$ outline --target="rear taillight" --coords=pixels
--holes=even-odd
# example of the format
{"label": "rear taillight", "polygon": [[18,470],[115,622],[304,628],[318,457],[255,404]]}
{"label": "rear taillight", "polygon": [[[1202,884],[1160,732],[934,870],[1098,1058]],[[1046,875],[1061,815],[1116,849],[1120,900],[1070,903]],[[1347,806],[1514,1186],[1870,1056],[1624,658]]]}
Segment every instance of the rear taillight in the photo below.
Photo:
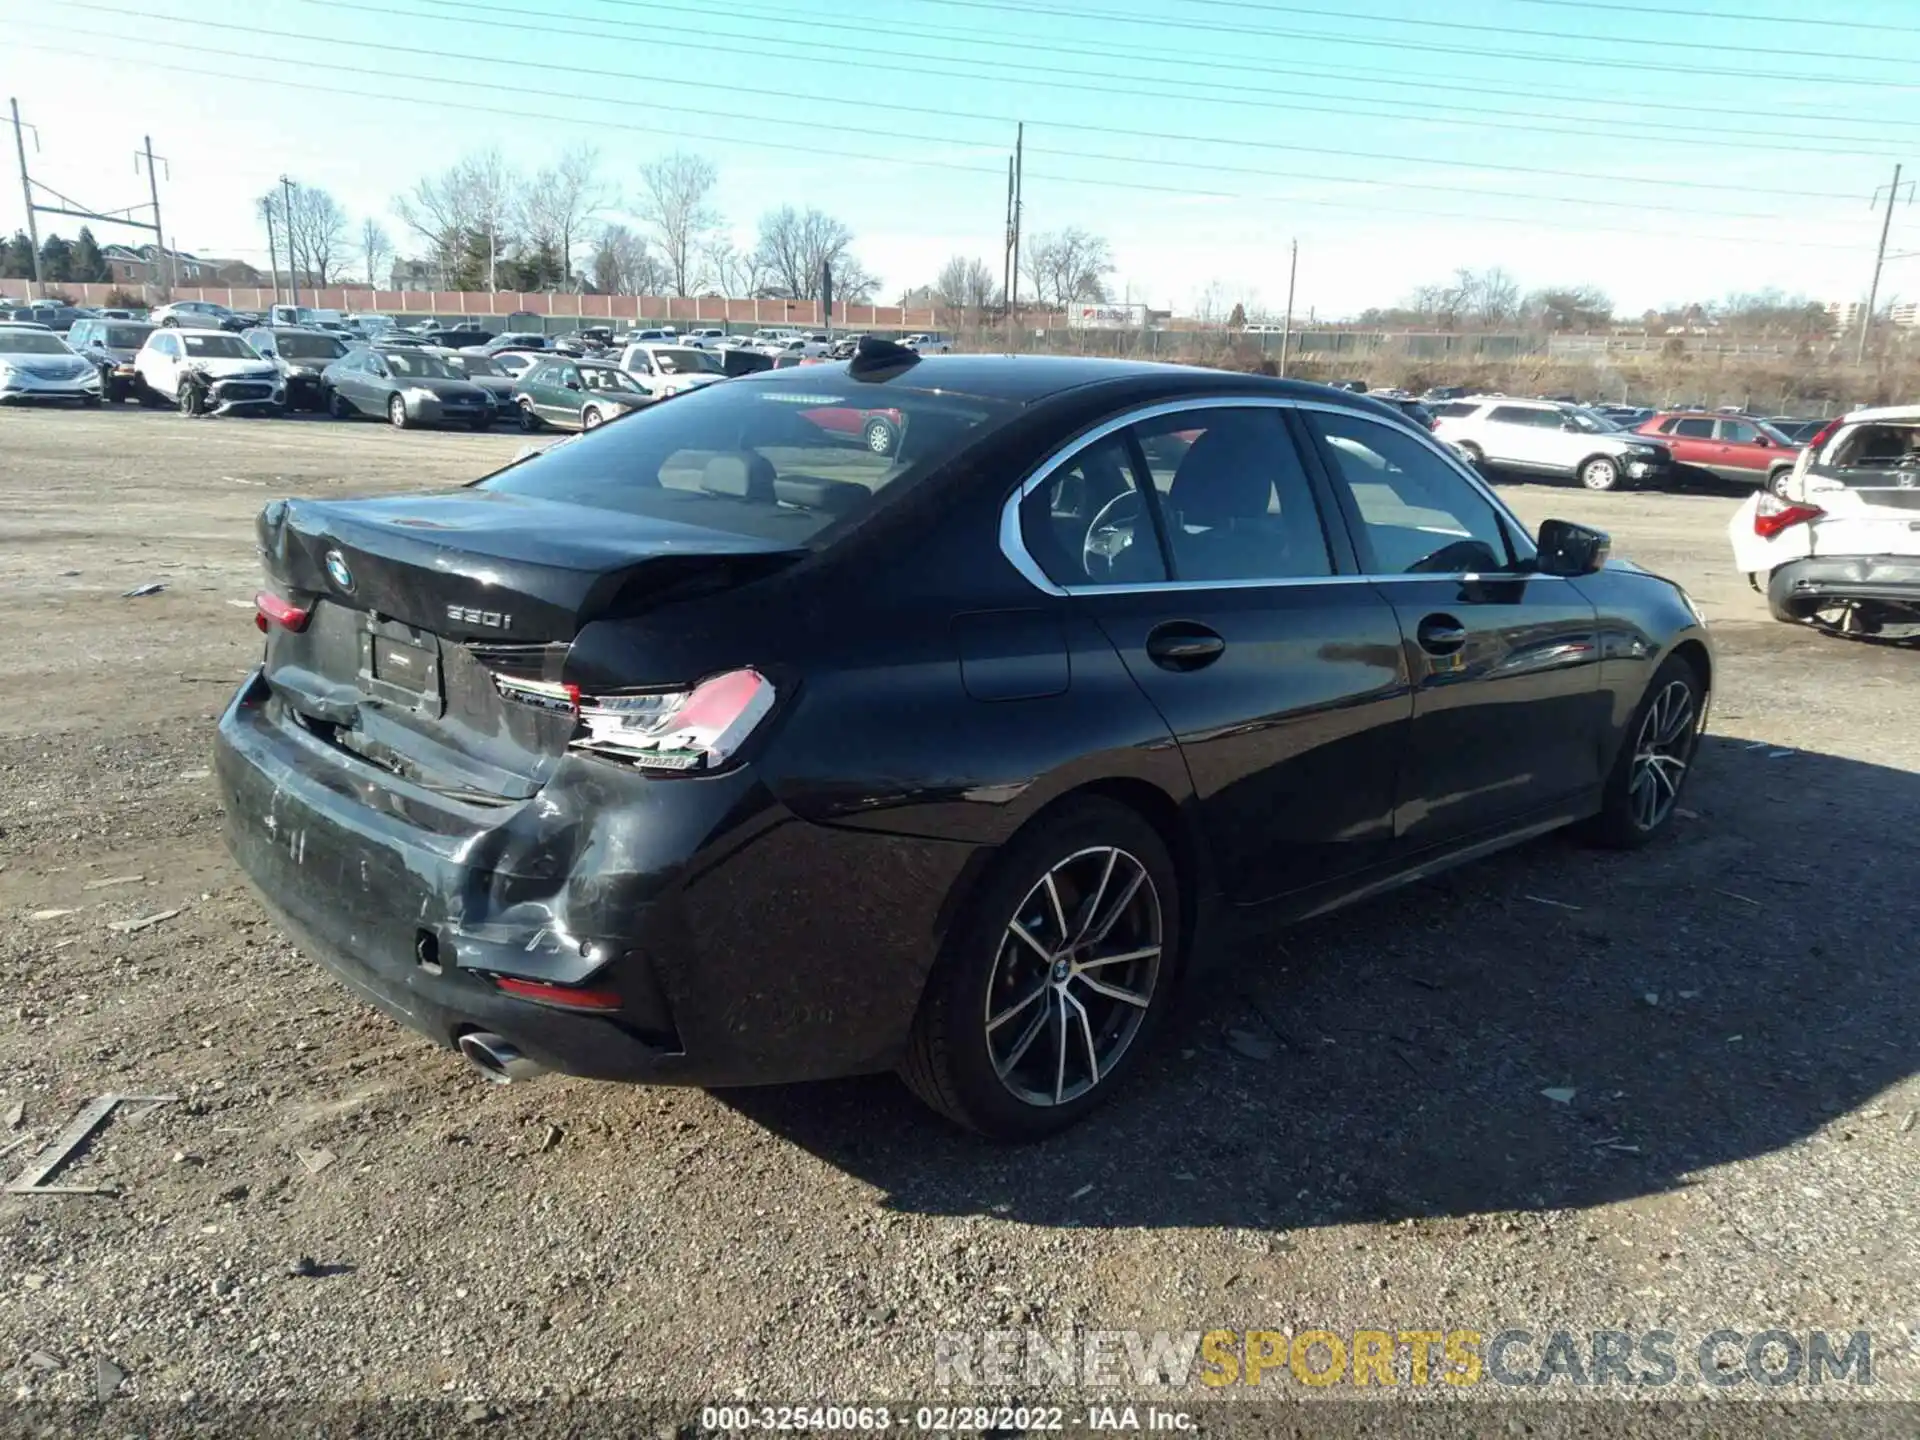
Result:
{"label": "rear taillight", "polygon": [[310,610],[295,605],[270,591],[261,591],[255,595],[256,614],[255,619],[256,627],[264,633],[271,624],[276,624],[287,630],[297,632],[304,630],[310,618]]}
{"label": "rear taillight", "polygon": [[1752,523],[1754,532],[1758,537],[1772,539],[1791,527],[1816,519],[1825,513],[1821,507],[1804,503],[1784,501],[1768,493],[1762,493],[1759,497]]}
{"label": "rear taillight", "polygon": [[1805,443],[1805,448],[1817,458],[1818,453],[1836,433],[1842,424],[1844,417],[1829,421]]}
{"label": "rear taillight", "polygon": [[589,1011],[617,1011],[623,1006],[621,998],[616,992],[540,982],[504,976],[494,976],[495,983],[501,991],[519,998],[561,1008]]}
{"label": "rear taillight", "polygon": [[716,769],[734,756],[773,706],[776,696],[772,682],[755,670],[742,669],[715,676],[684,692],[579,695],[579,729],[571,747],[625,760],[641,768],[686,772]]}

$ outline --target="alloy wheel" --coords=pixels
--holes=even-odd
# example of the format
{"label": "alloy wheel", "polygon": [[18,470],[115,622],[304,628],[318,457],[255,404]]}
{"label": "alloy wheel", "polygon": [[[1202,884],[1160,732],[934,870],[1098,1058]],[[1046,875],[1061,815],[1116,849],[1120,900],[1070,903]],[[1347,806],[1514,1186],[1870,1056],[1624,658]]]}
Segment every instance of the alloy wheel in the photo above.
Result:
{"label": "alloy wheel", "polygon": [[1691,758],[1694,738],[1695,700],[1693,688],[1684,680],[1674,679],[1662,689],[1647,710],[1636,739],[1633,766],[1627,789],[1633,823],[1643,831],[1653,831],[1667,819],[1676,803]]}
{"label": "alloy wheel", "polygon": [[873,454],[884,456],[890,452],[893,446],[893,436],[891,428],[884,421],[876,420],[869,424],[866,431],[866,445]]}
{"label": "alloy wheel", "polygon": [[603,421],[603,417],[599,409],[590,407],[584,413],[582,419],[582,428],[588,430],[599,427]]}
{"label": "alloy wheel", "polygon": [[1058,862],[1032,887],[1005,929],[988,982],[984,1014],[985,1038],[993,1070],[1008,1092],[1029,1106],[1064,1106],[1088,1093],[1109,1076],[1137,1035],[1154,1000],[1162,951],[1162,914],[1159,893],[1143,862],[1123,848],[1101,846],[1084,849]]}
{"label": "alloy wheel", "polygon": [[1618,482],[1619,470],[1612,461],[1604,459],[1596,459],[1587,463],[1582,472],[1582,481],[1586,488],[1598,491],[1612,490]]}

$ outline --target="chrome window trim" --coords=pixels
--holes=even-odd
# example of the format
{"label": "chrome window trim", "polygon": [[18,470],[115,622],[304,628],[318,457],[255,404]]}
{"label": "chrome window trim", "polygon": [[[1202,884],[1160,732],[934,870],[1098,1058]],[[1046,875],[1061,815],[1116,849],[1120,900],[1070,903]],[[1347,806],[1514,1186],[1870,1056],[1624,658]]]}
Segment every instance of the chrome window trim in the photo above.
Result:
{"label": "chrome window trim", "polygon": [[[1474,572],[1353,574],[1225,581],[1173,580],[1132,584],[1061,586],[1049,579],[1024,545],[1019,514],[1024,501],[1057,471],[1089,447],[1131,425],[1170,414],[1203,409],[1258,408],[1318,411],[1386,425],[1391,421],[1342,405],[1294,397],[1205,395],[1150,403],[1099,423],[1050,453],[1002,504],[998,543],[1004,556],[1023,579],[1043,593],[1061,597],[1287,587],[1336,584],[1382,584],[1434,581],[1553,580],[1566,578],[1531,572],[1520,574]],[[1431,435],[1408,426],[1405,433],[1423,443],[1495,510],[1531,546],[1533,537],[1521,521],[1459,456]]]}

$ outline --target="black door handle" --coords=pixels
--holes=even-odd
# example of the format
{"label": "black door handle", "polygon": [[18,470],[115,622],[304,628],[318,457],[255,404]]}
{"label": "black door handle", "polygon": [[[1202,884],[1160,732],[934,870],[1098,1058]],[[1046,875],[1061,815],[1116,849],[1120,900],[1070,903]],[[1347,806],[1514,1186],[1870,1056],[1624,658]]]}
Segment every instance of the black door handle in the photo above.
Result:
{"label": "black door handle", "polygon": [[1206,627],[1193,622],[1168,622],[1154,628],[1148,635],[1146,649],[1148,656],[1158,666],[1173,671],[1190,671],[1200,669],[1218,659],[1225,649],[1225,641],[1221,636]]}
{"label": "black door handle", "polygon": [[1468,632],[1455,617],[1443,614],[1425,616],[1418,627],[1416,638],[1422,649],[1433,655],[1448,655],[1462,648],[1468,637]]}

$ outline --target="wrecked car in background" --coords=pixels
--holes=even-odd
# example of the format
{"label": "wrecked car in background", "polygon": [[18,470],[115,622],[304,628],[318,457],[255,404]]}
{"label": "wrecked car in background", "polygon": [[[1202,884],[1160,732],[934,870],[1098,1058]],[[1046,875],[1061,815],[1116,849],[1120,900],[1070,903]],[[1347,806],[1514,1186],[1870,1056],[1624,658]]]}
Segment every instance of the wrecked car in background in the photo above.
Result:
{"label": "wrecked car in background", "polygon": [[238,335],[222,330],[201,330],[182,327],[157,329],[148,336],[134,362],[136,384],[147,396],[176,405],[185,413],[229,414],[234,413],[271,414],[285,407],[285,384],[278,370]]}

